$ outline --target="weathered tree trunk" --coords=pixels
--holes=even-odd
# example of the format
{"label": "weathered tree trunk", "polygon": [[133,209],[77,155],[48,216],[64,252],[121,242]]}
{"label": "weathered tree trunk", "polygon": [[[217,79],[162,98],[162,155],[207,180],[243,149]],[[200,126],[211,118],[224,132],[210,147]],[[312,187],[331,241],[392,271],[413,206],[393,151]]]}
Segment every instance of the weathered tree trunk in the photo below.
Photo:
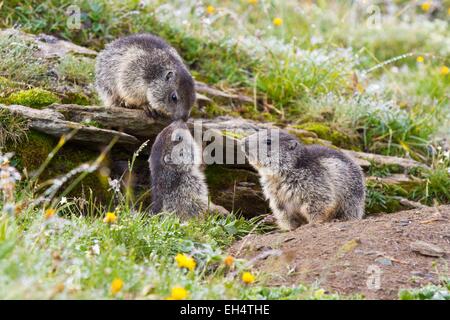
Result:
{"label": "weathered tree trunk", "polygon": [[[42,110],[16,105],[0,105],[0,109],[8,110],[18,116],[28,119],[30,128],[55,137],[59,137],[76,129],[76,133],[72,139],[73,143],[80,143],[84,146],[91,148],[97,148],[108,144],[112,139],[117,137],[118,141],[110,156],[112,173],[116,176],[121,176],[127,169],[128,161],[132,154],[144,141],[149,140],[149,145],[142,150],[140,159],[136,163],[134,183],[138,188],[148,190],[149,186],[149,176],[147,160],[152,142],[157,135],[171,120],[164,118],[149,118],[143,110],[116,108],[107,108],[96,106],[63,105],[56,104]],[[238,145],[239,139],[260,130],[275,127],[269,123],[259,123],[241,118],[225,117],[219,117],[212,119],[190,119],[189,124],[194,131],[201,126],[201,133],[204,147],[210,143],[205,134],[207,130],[216,137],[213,140],[222,148],[224,157],[222,162],[207,166],[206,171],[209,186],[213,202],[223,206],[229,210],[238,211],[247,216],[252,216],[268,212],[268,206],[261,191],[257,173],[245,162],[227,164],[225,160],[245,159]],[[355,159],[360,166],[366,169],[373,163],[379,165],[394,165],[404,169],[426,166],[414,160],[343,150],[347,154]],[[402,174],[384,178],[368,177],[368,180],[383,183],[402,185],[419,183]],[[303,132],[307,136],[309,132]]]}

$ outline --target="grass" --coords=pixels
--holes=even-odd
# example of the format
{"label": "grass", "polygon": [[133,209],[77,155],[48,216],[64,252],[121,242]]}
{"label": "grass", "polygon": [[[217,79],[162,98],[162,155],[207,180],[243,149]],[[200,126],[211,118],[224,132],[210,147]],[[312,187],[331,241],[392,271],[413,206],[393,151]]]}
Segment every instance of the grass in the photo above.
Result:
{"label": "grass", "polygon": [[[28,181],[12,193],[3,192],[3,201],[0,207],[0,272],[1,276],[0,295],[3,299],[103,299],[107,298],[128,299],[164,299],[170,297],[172,288],[181,287],[187,291],[187,298],[198,299],[267,299],[271,298],[284,299],[336,299],[340,296],[326,294],[320,290],[303,286],[281,287],[272,288],[265,285],[263,275],[254,274],[257,282],[245,284],[241,279],[243,272],[253,272],[245,260],[233,259],[225,265],[226,248],[238,239],[250,233],[264,231],[257,219],[249,220],[233,216],[225,217],[212,216],[182,221],[174,215],[165,213],[150,217],[145,211],[138,211],[116,190],[114,195],[124,201],[115,204],[113,213],[107,213],[107,208],[89,201],[62,197],[53,199],[45,198],[44,205],[40,205],[40,196]],[[195,260],[195,267],[188,269],[178,266],[175,258],[177,254],[183,254]],[[3,170],[12,170],[5,161],[1,165]],[[110,220],[102,219],[108,215]]]}
{"label": "grass", "polygon": [[[450,65],[449,27],[447,10],[450,4],[447,0],[425,12],[417,1],[373,2],[381,16],[380,25],[375,24],[377,16],[368,16],[366,2],[340,1],[257,1],[255,5],[246,1],[211,1],[202,4],[195,0],[142,2],[134,0],[119,1],[13,0],[0,2],[0,28],[19,26],[22,30],[33,34],[48,33],[96,50],[118,37],[137,32],[152,32],[166,39],[181,53],[196,79],[226,90],[231,89],[266,102],[272,108],[250,105],[231,109],[217,101],[205,107],[206,116],[233,115],[307,128],[337,146],[387,155],[409,157],[429,165],[431,169],[406,172],[425,181],[411,190],[380,184],[368,184],[367,212],[394,211],[399,209],[399,196],[430,205],[450,203],[449,161],[445,148],[437,151],[437,146],[450,136],[450,75],[441,71]],[[259,299],[322,298],[344,298],[301,286],[275,288],[266,286],[263,275],[256,275],[256,284],[244,285],[239,275],[246,270],[245,261],[237,261],[232,271],[222,265],[228,245],[254,230],[257,223],[232,216],[228,218],[211,217],[205,220],[181,221],[170,215],[147,217],[144,210],[119,199],[108,207],[93,200],[93,196],[106,191],[103,185],[84,192],[84,197],[70,198],[64,204],[53,198],[50,202],[57,212],[51,219],[45,219],[45,211],[50,203],[32,204],[39,197],[31,180],[25,179],[19,184],[13,198],[1,198],[0,239],[0,297],[8,298],[167,298],[173,286],[183,286],[189,293],[188,298],[255,298]],[[42,107],[55,102],[89,105],[99,102],[93,87],[95,62],[93,58],[69,54],[62,58],[47,60],[40,59],[35,45],[19,38],[0,35],[0,102]],[[11,163],[22,170],[25,164],[37,171],[53,147],[53,140],[28,132],[26,121],[0,110],[0,149],[13,145],[18,151]],[[56,171],[50,164],[42,175],[47,179],[75,170],[81,162],[94,160],[95,156],[78,154],[73,146],[67,146],[50,162],[67,172]],[[194,256],[198,267],[188,272],[177,267],[173,258],[178,252]],[[427,287],[422,290],[401,292],[400,298],[432,298],[441,288]],[[71,29],[66,10],[75,3],[82,11],[80,28]],[[399,172],[398,168],[372,166],[369,174],[382,177]],[[106,224],[102,219],[111,209],[118,216],[117,224]],[[115,295],[111,291],[111,283],[119,277],[124,285]],[[229,183],[218,173],[209,183]],[[19,148],[25,142],[36,150]],[[87,120],[85,124],[98,126],[97,122]],[[207,5],[215,8],[208,14]]]}
{"label": "grass", "polygon": [[22,142],[26,139],[26,135],[28,130],[28,120],[23,118],[12,115],[9,111],[4,109],[0,109],[0,151],[2,151],[2,148],[8,144],[11,144],[15,146]]}
{"label": "grass", "polygon": [[450,300],[450,282],[444,280],[441,285],[429,285],[419,289],[407,290],[401,290],[398,297],[402,300]]}

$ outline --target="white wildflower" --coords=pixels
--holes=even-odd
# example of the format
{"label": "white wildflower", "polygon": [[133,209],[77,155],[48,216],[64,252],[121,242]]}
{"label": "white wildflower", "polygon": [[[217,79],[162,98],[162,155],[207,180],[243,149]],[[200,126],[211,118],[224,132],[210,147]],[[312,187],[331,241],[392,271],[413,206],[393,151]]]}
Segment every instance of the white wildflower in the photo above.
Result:
{"label": "white wildflower", "polygon": [[2,154],[0,152],[0,189],[3,193],[6,198],[11,198],[15,189],[16,183],[18,181],[22,178],[19,173],[15,168],[11,166],[9,161],[13,155],[12,153]]}
{"label": "white wildflower", "polygon": [[96,243],[90,248],[90,252],[94,255],[99,255],[100,253],[100,247],[98,243]]}
{"label": "white wildflower", "polygon": [[120,181],[118,179],[114,179],[108,178],[108,183],[110,187],[108,190],[109,191],[113,191],[115,193],[119,193],[120,191]]}

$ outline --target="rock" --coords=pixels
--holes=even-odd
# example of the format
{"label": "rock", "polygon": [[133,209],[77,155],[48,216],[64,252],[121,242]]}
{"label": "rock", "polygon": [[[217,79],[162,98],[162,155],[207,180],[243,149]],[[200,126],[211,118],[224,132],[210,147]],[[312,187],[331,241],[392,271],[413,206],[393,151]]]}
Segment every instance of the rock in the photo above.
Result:
{"label": "rock", "polygon": [[413,252],[415,252],[425,256],[436,257],[441,257],[445,255],[446,253],[443,249],[433,244],[423,241],[418,240],[410,244],[410,248],[411,248]]}
{"label": "rock", "polygon": [[30,41],[35,43],[39,49],[37,53],[40,57],[48,59],[57,57],[59,58],[63,57],[67,54],[70,53],[93,56],[97,55],[96,51],[83,47],[79,46],[67,41],[59,39],[53,36],[44,34],[36,35],[28,34],[16,29],[7,29],[0,31],[0,35],[4,35],[13,37],[18,37],[26,41]]}
{"label": "rock", "polygon": [[392,266],[393,264],[391,260],[387,258],[383,257],[382,257],[375,259],[375,262],[381,265],[388,266]]}

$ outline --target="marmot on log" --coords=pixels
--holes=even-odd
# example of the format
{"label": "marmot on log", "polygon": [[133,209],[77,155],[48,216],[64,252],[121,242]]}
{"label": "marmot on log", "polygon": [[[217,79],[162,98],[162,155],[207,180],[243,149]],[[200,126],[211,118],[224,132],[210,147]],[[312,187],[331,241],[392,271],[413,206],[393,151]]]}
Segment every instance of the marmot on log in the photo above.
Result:
{"label": "marmot on log", "polygon": [[199,215],[208,212],[212,212],[225,215],[230,213],[224,208],[214,204],[209,201],[208,192],[205,176],[201,169],[201,162],[202,156],[200,148],[192,136],[186,123],[180,120],[174,122],[162,130],[157,137],[152,147],[149,160],[151,177],[152,192],[152,213],[167,212],[174,212],[179,216],[183,218],[187,218]]}
{"label": "marmot on log", "polygon": [[162,38],[149,34],[137,34],[121,38],[111,43],[98,55],[96,65],[96,87],[103,104],[108,107],[142,108],[152,117],[160,115],[168,116],[175,120],[180,119],[187,120],[195,100],[195,83],[190,73],[175,49],[166,43]]}
{"label": "marmot on log", "polygon": [[288,230],[292,230],[303,224],[311,222],[323,222],[335,219],[345,220],[362,218],[364,214],[365,196],[365,187],[363,174],[361,169],[355,162],[340,151],[317,145],[303,145],[293,136],[287,133],[276,129],[256,133],[246,138],[241,146],[252,166],[259,172],[262,188],[280,228]]}

